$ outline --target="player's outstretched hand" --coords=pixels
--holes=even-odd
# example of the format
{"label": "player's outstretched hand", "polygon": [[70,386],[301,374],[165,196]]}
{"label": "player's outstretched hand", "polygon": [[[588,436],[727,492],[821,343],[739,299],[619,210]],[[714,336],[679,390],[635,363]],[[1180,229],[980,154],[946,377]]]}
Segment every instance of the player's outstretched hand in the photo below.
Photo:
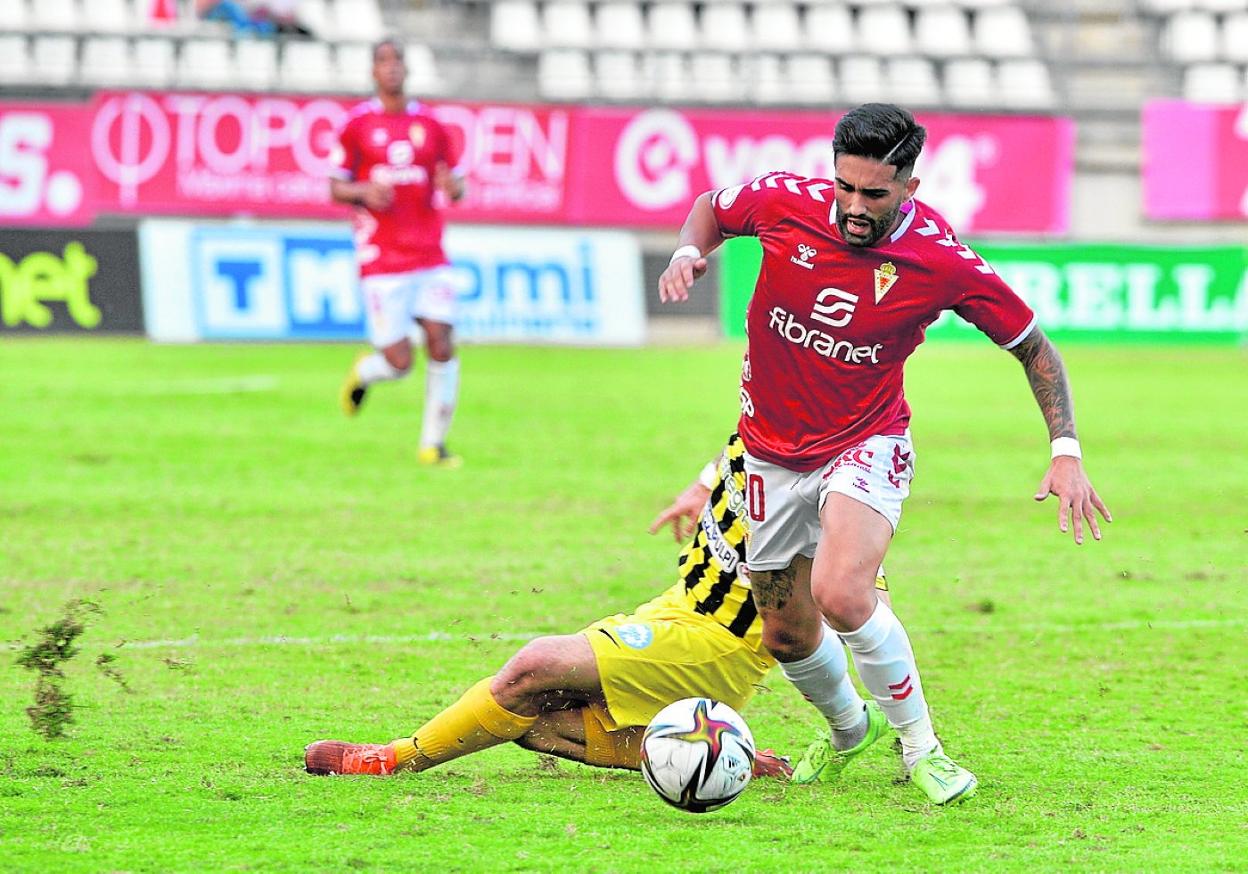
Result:
{"label": "player's outstretched hand", "polygon": [[394,187],[387,182],[369,181],[364,191],[363,196],[364,205],[372,211],[384,211],[389,209],[394,200]]}
{"label": "player's outstretched hand", "polygon": [[681,257],[674,260],[659,277],[658,288],[661,302],[679,302],[688,300],[690,287],[706,273],[708,263],[706,258]]}
{"label": "player's outstretched hand", "polygon": [[655,534],[666,524],[671,523],[674,539],[679,543],[689,538],[696,529],[697,521],[703,507],[710,494],[710,490],[697,481],[687,488],[663,511],[657,516],[648,529],[650,534]]}
{"label": "player's outstretched hand", "polygon": [[1080,460],[1071,456],[1057,456],[1052,462],[1034,497],[1036,501],[1042,502],[1051,494],[1058,498],[1058,522],[1060,531],[1065,534],[1072,526],[1075,543],[1081,545],[1083,541],[1083,524],[1085,519],[1094,539],[1101,540],[1101,534],[1094,511],[1099,511],[1106,522],[1112,522],[1112,515],[1091,484],[1083,468]]}

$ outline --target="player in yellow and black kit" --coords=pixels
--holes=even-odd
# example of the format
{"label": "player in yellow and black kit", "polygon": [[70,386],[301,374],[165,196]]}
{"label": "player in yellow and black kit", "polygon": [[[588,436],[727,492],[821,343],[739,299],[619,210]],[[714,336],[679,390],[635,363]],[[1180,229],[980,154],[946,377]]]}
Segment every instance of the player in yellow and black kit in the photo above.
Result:
{"label": "player in yellow and black kit", "polygon": [[[670,522],[678,541],[693,535],[680,554],[678,583],[631,613],[602,618],[576,634],[538,638],[525,645],[493,676],[480,681],[411,736],[382,745],[319,740],[305,748],[305,768],[315,774],[387,774],[399,769],[419,771],[506,742],[598,766],[638,769],[640,735],[653,716],[670,702],[686,697],[711,697],[743,709],[775,662],[761,643],[761,626],[744,569],[746,536],[744,446],[734,433],[722,453],[651,525],[651,534]],[[756,774],[788,773],[787,763],[768,751],[761,751],[755,765]],[[876,587],[887,589],[881,573]]]}

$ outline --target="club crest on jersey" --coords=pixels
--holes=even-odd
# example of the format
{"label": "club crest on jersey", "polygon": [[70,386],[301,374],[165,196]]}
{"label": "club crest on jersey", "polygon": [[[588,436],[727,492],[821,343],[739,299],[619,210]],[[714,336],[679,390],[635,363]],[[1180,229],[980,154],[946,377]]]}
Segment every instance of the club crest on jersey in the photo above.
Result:
{"label": "club crest on jersey", "polygon": [[791,256],[791,262],[804,268],[813,270],[814,266],[810,259],[817,253],[813,247],[801,242],[797,248],[798,252],[798,256]]}
{"label": "club crest on jersey", "polygon": [[414,147],[418,149],[424,144],[426,137],[426,130],[423,124],[415,123],[409,127],[409,138]]}
{"label": "club crest on jersey", "polygon": [[895,265],[891,262],[884,262],[874,270],[874,281],[875,300],[878,304],[899,279]]}

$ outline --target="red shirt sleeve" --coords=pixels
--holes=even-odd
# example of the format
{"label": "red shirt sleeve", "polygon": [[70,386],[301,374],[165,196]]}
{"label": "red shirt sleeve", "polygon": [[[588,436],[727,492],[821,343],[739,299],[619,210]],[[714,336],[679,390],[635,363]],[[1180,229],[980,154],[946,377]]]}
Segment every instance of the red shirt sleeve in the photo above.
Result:
{"label": "red shirt sleeve", "polygon": [[981,259],[973,262],[968,259],[963,262],[966,266],[957,280],[965,289],[955,300],[952,307],[959,316],[974,325],[1002,348],[1011,349],[1024,339],[1036,325],[1035,315],[1028,305]]}
{"label": "red shirt sleeve", "polygon": [[356,171],[359,164],[360,155],[356,133],[357,127],[353,120],[349,120],[342,130],[331,154],[331,167],[330,174],[332,178],[353,182],[356,178]]}
{"label": "red shirt sleeve", "polygon": [[787,213],[784,207],[787,198],[804,196],[798,183],[809,183],[805,178],[785,173],[772,173],[757,178],[750,183],[725,188],[715,192],[712,197],[712,207],[721,231],[726,236],[758,236],[760,232],[774,225]]}
{"label": "red shirt sleeve", "polygon": [[433,123],[435,134],[438,140],[438,150],[439,160],[444,161],[453,169],[458,163],[462,155],[462,146],[454,140],[444,126],[435,120]]}

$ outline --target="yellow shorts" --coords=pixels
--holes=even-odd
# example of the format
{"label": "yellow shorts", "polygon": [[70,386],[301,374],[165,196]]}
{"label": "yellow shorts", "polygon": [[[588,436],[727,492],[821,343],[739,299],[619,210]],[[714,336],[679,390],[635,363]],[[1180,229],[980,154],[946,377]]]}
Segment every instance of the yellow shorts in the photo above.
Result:
{"label": "yellow shorts", "polygon": [[607,705],[606,714],[594,706],[595,715],[608,732],[631,726],[644,726],[668,703],[687,697],[708,697],[723,701],[739,711],[750,699],[774,663],[768,655],[756,651],[717,622],[690,609],[679,584],[629,614],[620,614],[599,620],[582,631],[594,651]]}

